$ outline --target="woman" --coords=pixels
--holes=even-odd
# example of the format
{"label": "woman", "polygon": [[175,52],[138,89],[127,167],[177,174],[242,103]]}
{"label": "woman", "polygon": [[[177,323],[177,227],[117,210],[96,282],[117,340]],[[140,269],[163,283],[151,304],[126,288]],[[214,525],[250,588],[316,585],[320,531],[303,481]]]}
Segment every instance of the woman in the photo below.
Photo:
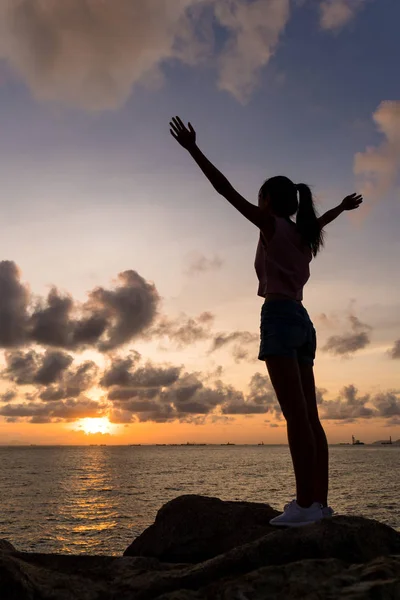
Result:
{"label": "woman", "polygon": [[[218,193],[225,197],[237,210],[260,230],[255,266],[259,282],[258,294],[265,298],[261,313],[261,338],[259,359],[265,361],[271,381],[287,424],[287,433],[296,481],[296,498],[285,505],[283,513],[270,521],[271,525],[297,527],[311,523],[332,515],[333,511],[328,505],[328,448],[326,436],[318,415],[313,367],[316,348],[316,333],[308,314],[302,303],[303,288],[310,275],[309,265],[323,245],[323,228],[344,211],[358,208],[363,198],[355,193],[346,197],[341,204],[318,218],[315,211],[312,194],[308,186],[304,184],[295,185],[288,177],[278,176],[267,180],[260,189],[257,207],[244,199],[202,153],[196,143],[196,133],[189,122],[187,129],[179,117],[174,117],[170,123],[170,133],[191,155]],[[296,213],[296,223],[289,218]]]}

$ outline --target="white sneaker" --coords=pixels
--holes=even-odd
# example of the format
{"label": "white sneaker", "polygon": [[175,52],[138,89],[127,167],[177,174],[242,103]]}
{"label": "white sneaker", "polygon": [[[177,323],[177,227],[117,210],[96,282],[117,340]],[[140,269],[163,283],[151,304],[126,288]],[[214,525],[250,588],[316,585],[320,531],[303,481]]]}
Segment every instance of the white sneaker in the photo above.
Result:
{"label": "white sneaker", "polygon": [[322,509],[323,517],[326,518],[331,518],[335,511],[331,508],[332,507],[327,506],[323,508]]}
{"label": "white sneaker", "polygon": [[309,508],[303,508],[298,505],[295,499],[284,506],[284,512],[276,517],[270,520],[269,523],[274,526],[297,527],[303,526],[314,523],[320,520],[324,517],[321,503],[314,502]]}

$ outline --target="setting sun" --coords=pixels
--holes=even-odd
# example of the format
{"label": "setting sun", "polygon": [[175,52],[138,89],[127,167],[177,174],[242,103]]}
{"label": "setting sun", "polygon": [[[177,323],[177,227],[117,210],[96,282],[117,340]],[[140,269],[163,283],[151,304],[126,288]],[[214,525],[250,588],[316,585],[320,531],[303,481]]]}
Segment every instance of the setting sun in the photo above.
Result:
{"label": "setting sun", "polygon": [[104,434],[113,434],[114,427],[109,421],[107,417],[103,417],[101,418],[84,418],[77,421],[76,425],[76,429],[84,431],[86,435],[99,433]]}

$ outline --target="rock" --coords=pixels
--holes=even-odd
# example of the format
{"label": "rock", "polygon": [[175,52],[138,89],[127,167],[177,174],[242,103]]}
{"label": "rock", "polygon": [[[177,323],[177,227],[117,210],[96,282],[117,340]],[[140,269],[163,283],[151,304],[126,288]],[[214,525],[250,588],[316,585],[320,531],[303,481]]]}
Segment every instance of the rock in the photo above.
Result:
{"label": "rock", "polygon": [[11,543],[4,539],[0,539],[0,552],[12,552],[17,550],[15,548]]}
{"label": "rock", "polygon": [[[160,510],[146,540],[145,531],[130,547],[139,541],[149,554],[172,557],[175,561],[163,562],[153,556],[130,557],[80,556],[22,553],[11,549],[0,553],[0,600],[132,600],[259,600],[332,600],[338,598],[350,600],[395,600],[400,597],[400,533],[376,521],[357,517],[338,516],[299,529],[278,529],[265,525],[267,511],[274,511],[267,505],[219,501],[215,499],[185,496],[168,503]],[[206,553],[206,541],[215,545],[209,552],[215,556],[206,560],[198,559]],[[262,532],[260,536],[232,547],[232,539],[245,540]],[[202,514],[196,514],[200,507],[207,511],[209,522],[205,522]],[[199,550],[196,555],[196,521],[197,516]],[[169,543],[164,537],[169,532],[177,535]],[[216,507],[218,518],[210,516],[211,506]],[[242,512],[244,525],[242,531],[239,516]],[[218,540],[218,536],[226,535],[226,541]],[[179,520],[191,522],[179,526]],[[180,555],[184,562],[175,562]],[[157,540],[157,530],[163,539]]]}
{"label": "rock", "polygon": [[151,556],[167,562],[198,562],[206,560],[240,545],[262,537],[273,529],[269,524],[269,520],[280,513],[266,504],[245,502],[223,501],[217,498],[194,495],[183,495],[165,504],[158,512],[154,524],[145,530],[124,552],[124,556]]}

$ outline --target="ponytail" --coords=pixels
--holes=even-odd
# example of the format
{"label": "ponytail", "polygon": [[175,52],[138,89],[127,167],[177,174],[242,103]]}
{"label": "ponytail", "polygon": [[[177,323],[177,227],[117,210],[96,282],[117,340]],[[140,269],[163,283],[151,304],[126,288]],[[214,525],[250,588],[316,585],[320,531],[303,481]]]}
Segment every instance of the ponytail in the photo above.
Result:
{"label": "ponytail", "polygon": [[314,258],[323,245],[324,243],[322,230],[318,222],[318,217],[315,208],[312,194],[310,188],[305,183],[301,183],[296,186],[299,193],[299,206],[296,219],[297,228],[306,243],[310,246]]}

